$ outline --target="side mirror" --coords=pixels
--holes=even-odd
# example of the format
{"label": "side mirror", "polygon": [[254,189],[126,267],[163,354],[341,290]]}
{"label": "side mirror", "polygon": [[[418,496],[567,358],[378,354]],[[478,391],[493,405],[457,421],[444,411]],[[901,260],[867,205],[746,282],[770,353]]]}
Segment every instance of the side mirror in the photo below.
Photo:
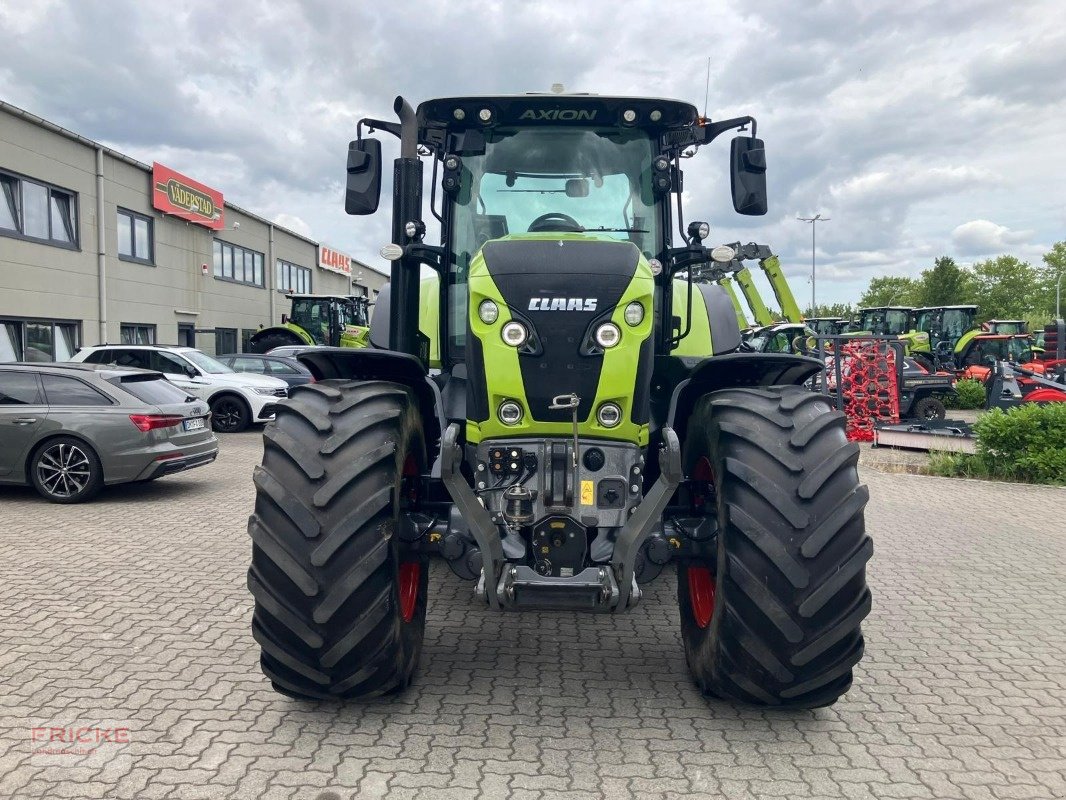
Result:
{"label": "side mirror", "polygon": [[350,142],[348,154],[345,205],[346,214],[361,215],[373,214],[377,209],[380,197],[381,181],[381,142],[373,137]]}
{"label": "side mirror", "polygon": [[752,137],[734,137],[731,143],[731,183],[734,210],[743,215],[766,215],[768,206],[766,184],[766,162],[763,140]]}
{"label": "side mirror", "polygon": [[281,322],[283,325],[288,323],[289,322],[289,318],[288,314],[284,313],[281,316]]}
{"label": "side mirror", "polygon": [[189,366],[184,368],[185,375],[190,378],[194,378],[199,377],[200,373],[196,368]]}

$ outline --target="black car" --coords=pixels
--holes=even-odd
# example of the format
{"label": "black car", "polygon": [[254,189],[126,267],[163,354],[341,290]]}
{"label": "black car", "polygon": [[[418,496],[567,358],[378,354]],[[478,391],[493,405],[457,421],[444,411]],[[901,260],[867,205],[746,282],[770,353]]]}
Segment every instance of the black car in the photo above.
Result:
{"label": "black car", "polygon": [[311,372],[292,357],[243,353],[214,356],[215,358],[238,373],[250,373],[265,375],[285,381],[289,387],[306,384],[314,381]]}

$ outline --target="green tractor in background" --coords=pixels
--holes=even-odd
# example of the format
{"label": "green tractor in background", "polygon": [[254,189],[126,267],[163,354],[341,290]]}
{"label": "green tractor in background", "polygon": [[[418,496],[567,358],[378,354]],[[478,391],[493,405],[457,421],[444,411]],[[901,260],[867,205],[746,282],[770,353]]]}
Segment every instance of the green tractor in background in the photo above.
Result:
{"label": "green tractor in background", "polygon": [[861,336],[873,336],[894,338],[903,343],[905,354],[910,354],[930,351],[929,337],[928,333],[914,330],[912,324],[913,307],[893,306],[860,308],[857,322],[850,323],[849,329],[844,335]]}
{"label": "green tractor in background", "polygon": [[977,305],[957,305],[953,306],[925,307],[911,310],[910,331],[926,335],[926,347],[921,348],[920,352],[931,353],[941,360],[957,359],[967,348],[972,338],[982,332],[976,322],[978,310]]}
{"label": "green tractor in background", "polygon": [[249,353],[265,353],[280,346],[328,346],[350,348],[358,348],[367,346],[369,330],[369,299],[362,296],[325,295],[290,295],[291,307],[288,315],[283,315],[281,325],[260,329],[250,339]]}
{"label": "green tractor in background", "polygon": [[[821,361],[797,355],[744,352],[734,306],[723,287],[692,282],[696,267],[733,260],[734,250],[705,247],[706,223],[682,223],[681,160],[729,130],[751,131],[731,141],[730,170],[734,209],[748,215],[766,214],[765,153],[751,116],[711,122],[683,101],[587,95],[534,94],[434,99],[413,108],[400,97],[393,106],[400,122],[362,119],[348,153],[347,212],[366,215],[378,209],[382,168],[381,141],[362,134],[380,129],[401,139],[393,174],[391,282],[379,296],[366,349],[316,348],[299,356],[317,382],[294,388],[264,432],[264,460],[254,473],[256,500],[249,527],[254,549],[247,582],[256,602],[251,629],[261,648],[261,667],[278,691],[302,699],[363,698],[401,690],[413,680],[424,636],[432,554],[474,585],[475,600],[488,609],[624,613],[642,598],[642,585],[675,563],[681,635],[691,673],[705,693],[731,701],[806,708],[830,705],[847,691],[864,647],[860,624],[872,607],[864,569],[873,549],[862,519],[869,494],[857,476],[858,446],[846,441],[843,415],[802,384],[822,369]],[[425,243],[423,167],[431,162],[430,212],[442,222],[440,244]],[[421,281],[424,266],[439,280]]]}

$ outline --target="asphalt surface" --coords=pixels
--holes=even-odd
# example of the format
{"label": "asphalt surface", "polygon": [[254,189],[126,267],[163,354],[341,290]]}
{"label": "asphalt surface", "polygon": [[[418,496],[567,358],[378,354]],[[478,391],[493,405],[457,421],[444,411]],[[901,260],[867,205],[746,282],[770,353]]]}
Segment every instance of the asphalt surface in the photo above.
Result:
{"label": "asphalt surface", "polygon": [[251,602],[244,583],[250,548],[244,525],[254,496],[250,476],[261,446],[257,432],[224,437],[216,464],[150,484],[111,489],[89,506],[50,506],[27,489],[0,489],[0,798],[299,798],[681,798],[1066,798],[1066,490],[863,471],[872,493],[867,522],[878,549],[868,571],[876,603],[865,629],[868,650],[851,692],[833,707],[812,712],[774,712],[702,699],[689,680],[680,642],[672,571],[653,584],[636,612],[617,617],[564,614],[493,614],[473,602],[471,585],[434,566],[423,663],[414,686],[401,696],[360,705],[301,704],[273,693],[257,667],[258,650],[249,633]]}

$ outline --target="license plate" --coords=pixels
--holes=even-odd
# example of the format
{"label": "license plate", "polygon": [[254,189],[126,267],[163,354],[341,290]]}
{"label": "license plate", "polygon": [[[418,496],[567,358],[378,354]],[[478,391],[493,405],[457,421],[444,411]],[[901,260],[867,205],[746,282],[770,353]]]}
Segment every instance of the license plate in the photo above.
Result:
{"label": "license plate", "polygon": [[203,429],[206,427],[204,418],[193,418],[191,419],[187,419],[183,421],[183,427],[185,431],[189,431]]}

